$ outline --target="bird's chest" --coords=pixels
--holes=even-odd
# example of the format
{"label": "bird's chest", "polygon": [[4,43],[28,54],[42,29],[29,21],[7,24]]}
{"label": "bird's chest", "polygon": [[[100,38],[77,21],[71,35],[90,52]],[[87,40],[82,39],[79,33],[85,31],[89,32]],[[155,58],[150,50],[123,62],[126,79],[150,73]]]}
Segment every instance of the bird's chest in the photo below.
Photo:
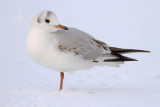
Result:
{"label": "bird's chest", "polygon": [[45,35],[43,33],[39,32],[30,32],[28,37],[27,40],[27,44],[26,46],[28,54],[32,57],[31,58],[37,61],[48,60],[46,59],[50,56],[54,56],[54,54],[56,54],[57,46],[56,48],[57,43],[56,39],[53,37],[55,36]]}

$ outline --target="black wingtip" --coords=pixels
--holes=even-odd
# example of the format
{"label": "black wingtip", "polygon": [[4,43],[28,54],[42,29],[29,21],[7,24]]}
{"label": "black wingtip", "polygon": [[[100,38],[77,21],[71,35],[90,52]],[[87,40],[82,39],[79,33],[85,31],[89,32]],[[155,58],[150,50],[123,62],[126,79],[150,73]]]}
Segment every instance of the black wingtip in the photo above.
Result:
{"label": "black wingtip", "polygon": [[104,62],[119,62],[132,61],[138,61],[138,60],[131,58],[126,57],[126,58],[123,59],[121,58],[114,59],[104,60]]}
{"label": "black wingtip", "polygon": [[142,51],[147,53],[151,53],[151,51],[142,50]]}
{"label": "black wingtip", "polygon": [[113,59],[107,59],[103,61],[105,62],[119,62],[132,61],[139,61],[136,59],[130,58],[122,55],[118,53],[113,52],[111,53],[119,58]]}
{"label": "black wingtip", "polygon": [[133,49],[126,49],[114,47],[108,47],[110,48],[112,52],[122,54],[133,53],[142,52],[146,53],[150,53],[150,51],[143,50]]}
{"label": "black wingtip", "polygon": [[150,53],[152,51],[140,50],[135,50],[135,52],[141,52]]}

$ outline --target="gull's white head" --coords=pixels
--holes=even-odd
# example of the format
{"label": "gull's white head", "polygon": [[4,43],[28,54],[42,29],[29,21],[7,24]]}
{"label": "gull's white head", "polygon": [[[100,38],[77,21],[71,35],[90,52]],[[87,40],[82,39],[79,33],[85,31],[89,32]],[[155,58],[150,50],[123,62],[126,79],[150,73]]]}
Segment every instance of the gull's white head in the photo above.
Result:
{"label": "gull's white head", "polygon": [[43,31],[51,32],[55,32],[60,29],[64,30],[68,30],[68,28],[64,26],[59,24],[56,16],[53,12],[44,10],[45,11],[42,11],[37,15],[33,18],[32,22],[32,26],[36,27],[35,26],[40,28],[41,29],[45,30]]}

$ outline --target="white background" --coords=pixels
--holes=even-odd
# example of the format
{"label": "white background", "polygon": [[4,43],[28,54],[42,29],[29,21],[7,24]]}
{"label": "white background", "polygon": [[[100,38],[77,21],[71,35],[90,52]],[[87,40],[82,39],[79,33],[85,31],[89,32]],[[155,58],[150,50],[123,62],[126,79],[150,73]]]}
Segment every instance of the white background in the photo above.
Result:
{"label": "white background", "polygon": [[[159,66],[160,54],[160,1],[158,0],[82,0],[78,1],[74,0],[28,0],[24,1],[20,0],[6,0],[0,2],[0,71],[0,107],[79,107],[160,107],[160,71]],[[152,52],[148,54],[144,53],[129,54],[128,56],[138,59],[140,62],[127,62],[119,68],[103,67],[96,67],[93,69],[85,71],[78,71],[73,74],[65,73],[64,87],[64,91],[60,93],[58,92],[59,84],[59,73],[51,71],[36,64],[30,59],[25,50],[25,43],[30,27],[30,22],[34,15],[42,10],[51,10],[56,14],[60,23],[66,26],[75,27],[90,34],[96,38],[105,42],[109,45],[122,48],[129,48],[149,50]]]}

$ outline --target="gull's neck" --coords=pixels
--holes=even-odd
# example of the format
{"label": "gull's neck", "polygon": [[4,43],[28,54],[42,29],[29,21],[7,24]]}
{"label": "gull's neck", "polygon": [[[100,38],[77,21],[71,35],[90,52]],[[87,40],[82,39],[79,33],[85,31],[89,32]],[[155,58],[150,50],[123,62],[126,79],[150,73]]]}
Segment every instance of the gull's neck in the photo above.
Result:
{"label": "gull's neck", "polygon": [[46,31],[35,25],[36,26],[32,26],[30,32],[35,34],[35,35],[39,34],[37,35],[42,34],[46,33]]}

